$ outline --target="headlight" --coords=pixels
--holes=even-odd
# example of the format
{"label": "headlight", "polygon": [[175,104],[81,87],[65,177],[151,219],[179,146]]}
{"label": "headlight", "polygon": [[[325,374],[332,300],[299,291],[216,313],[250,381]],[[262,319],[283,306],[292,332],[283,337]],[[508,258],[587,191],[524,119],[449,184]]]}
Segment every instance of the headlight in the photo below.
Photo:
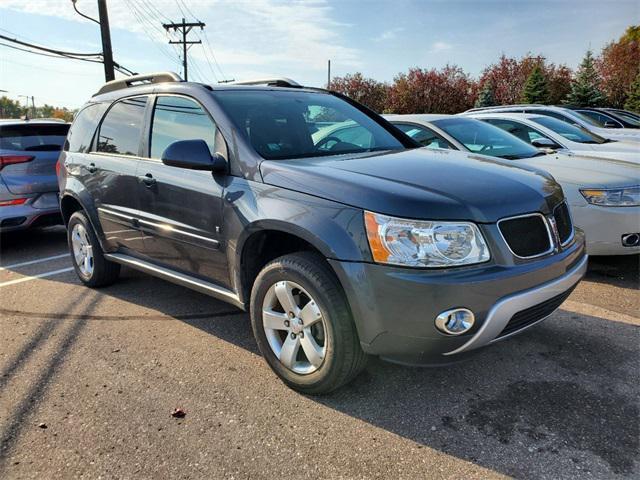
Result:
{"label": "headlight", "polygon": [[368,239],[374,261],[380,263],[417,267],[444,267],[466,265],[488,261],[490,257],[489,251],[478,227],[474,223],[410,220],[397,218],[365,211],[365,222]]}
{"label": "headlight", "polygon": [[589,189],[579,190],[588,203],[603,206],[640,206],[640,185],[631,187],[616,189]]}

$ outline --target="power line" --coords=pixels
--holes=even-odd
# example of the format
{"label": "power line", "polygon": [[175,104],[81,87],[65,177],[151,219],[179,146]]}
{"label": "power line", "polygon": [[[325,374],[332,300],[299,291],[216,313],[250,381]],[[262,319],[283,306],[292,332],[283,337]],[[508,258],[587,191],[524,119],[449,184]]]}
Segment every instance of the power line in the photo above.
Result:
{"label": "power line", "polygon": [[[2,46],[13,49],[42,56],[53,58],[71,60],[85,61],[86,62],[102,64],[104,63],[102,59],[96,58],[98,59],[81,58],[67,55],[59,54],[57,55],[39,52],[7,44],[0,42],[0,46]],[[128,69],[114,62],[114,66],[117,71],[125,75],[131,75],[136,74]]]}
{"label": "power line", "polygon": [[26,42],[0,34],[0,39],[1,39],[29,47],[55,54],[67,56],[84,57],[92,57],[101,56],[103,53],[82,53],[68,52],[44,47]]}
{"label": "power line", "polygon": [[163,35],[167,34],[160,27],[156,25],[146,17],[143,14],[133,2],[133,0],[124,0],[136,20],[142,28],[145,34],[159,51],[173,62],[178,62],[180,61],[179,57],[159,44],[148,32],[148,27],[158,29]]}
{"label": "power line", "polygon": [[[228,78],[222,70],[217,60],[209,39],[206,30],[202,31],[205,41],[203,45],[203,49],[205,56],[205,58],[214,77],[218,81],[218,76],[214,70],[209,55],[210,54],[213,60],[213,64],[215,64],[222,79]],[[191,11],[187,4],[184,0],[174,0],[180,10],[184,14],[185,13],[181,6],[183,6],[192,18],[196,20],[196,21],[200,21],[198,17]],[[196,38],[203,40],[198,33],[195,32]]]}
{"label": "power line", "polygon": [[170,40],[168,43],[182,45],[183,49],[183,65],[184,79],[188,81],[188,68],[187,51],[190,46],[194,44],[202,44],[201,40],[194,41],[192,40],[186,40],[189,33],[194,27],[198,27],[202,30],[206,25],[202,22],[186,22],[183,17],[181,23],[163,23],[163,28],[168,31],[171,30],[181,34],[182,38],[181,40]]}

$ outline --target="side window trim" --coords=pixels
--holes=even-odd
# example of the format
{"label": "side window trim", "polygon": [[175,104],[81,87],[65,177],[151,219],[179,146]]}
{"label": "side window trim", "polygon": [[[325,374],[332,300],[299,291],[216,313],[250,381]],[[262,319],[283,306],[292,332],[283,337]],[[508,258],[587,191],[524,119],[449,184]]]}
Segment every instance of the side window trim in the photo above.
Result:
{"label": "side window trim", "polygon": [[[205,112],[215,127],[215,133],[214,137],[217,151],[225,156],[229,162],[227,143],[216,121],[211,113],[198,99],[192,96],[180,93],[157,93],[149,96],[153,98],[148,104],[150,111],[148,117],[145,115],[147,121],[143,132],[144,138],[144,149],[141,153],[141,158],[148,161],[161,162],[159,158],[152,157],[151,152],[153,128],[153,124],[157,102],[160,97],[178,97],[193,101],[196,104]],[[222,145],[217,141],[222,138]]]}
{"label": "side window trim", "polygon": [[[89,154],[101,156],[114,156],[137,159],[141,158],[143,138],[142,137],[146,128],[145,121],[147,116],[147,112],[149,108],[151,94],[138,94],[119,98],[110,105],[103,114],[94,133],[94,137],[92,140]],[[138,155],[115,154],[97,151],[97,143],[100,131],[104,121],[111,110],[115,105],[125,100],[136,98],[141,98],[146,97],[147,101],[145,107],[145,112],[143,116],[143,123],[141,131],[141,136],[138,142]]]}

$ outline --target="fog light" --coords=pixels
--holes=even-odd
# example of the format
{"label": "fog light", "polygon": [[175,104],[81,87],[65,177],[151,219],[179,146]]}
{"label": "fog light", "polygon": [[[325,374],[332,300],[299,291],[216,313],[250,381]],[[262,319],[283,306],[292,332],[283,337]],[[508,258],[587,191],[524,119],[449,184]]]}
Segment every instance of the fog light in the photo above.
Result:
{"label": "fog light", "polygon": [[449,335],[459,335],[465,333],[474,325],[475,319],[473,312],[464,308],[457,308],[443,312],[436,318],[435,323],[436,327],[442,332]]}

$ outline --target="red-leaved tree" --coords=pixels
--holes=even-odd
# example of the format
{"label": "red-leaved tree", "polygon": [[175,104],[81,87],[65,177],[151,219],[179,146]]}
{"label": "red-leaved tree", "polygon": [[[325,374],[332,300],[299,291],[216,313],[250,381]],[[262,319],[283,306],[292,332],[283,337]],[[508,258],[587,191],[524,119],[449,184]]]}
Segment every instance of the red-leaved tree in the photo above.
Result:
{"label": "red-leaved tree", "polygon": [[328,89],[341,93],[366,106],[377,112],[382,113],[385,109],[387,93],[389,88],[387,84],[377,81],[373,79],[364,77],[360,72],[353,74],[348,74],[343,77],[336,77],[332,79]]}
{"label": "red-leaved tree", "polygon": [[622,108],[624,104],[631,86],[635,79],[640,68],[640,26],[633,26],[628,28],[623,36],[616,42],[612,42],[605,47],[595,64],[602,79],[601,89],[607,98],[607,103],[615,107]]}
{"label": "red-leaved tree", "polygon": [[408,113],[457,113],[472,108],[477,94],[477,86],[475,81],[459,67],[454,65],[448,65],[441,69],[424,70],[419,68],[411,68],[407,74],[402,73],[397,75],[389,90],[387,107],[390,112],[401,114]]}
{"label": "red-leaved tree", "polygon": [[483,87],[486,82],[490,80],[494,86],[494,96],[496,104],[503,105],[521,103],[524,86],[531,73],[536,65],[540,66],[543,74],[546,79],[549,93],[546,103],[553,104],[560,104],[569,91],[572,72],[568,67],[546,62],[544,57],[528,54],[519,59],[507,56],[503,54],[497,62],[486,67],[479,78],[479,88]]}

